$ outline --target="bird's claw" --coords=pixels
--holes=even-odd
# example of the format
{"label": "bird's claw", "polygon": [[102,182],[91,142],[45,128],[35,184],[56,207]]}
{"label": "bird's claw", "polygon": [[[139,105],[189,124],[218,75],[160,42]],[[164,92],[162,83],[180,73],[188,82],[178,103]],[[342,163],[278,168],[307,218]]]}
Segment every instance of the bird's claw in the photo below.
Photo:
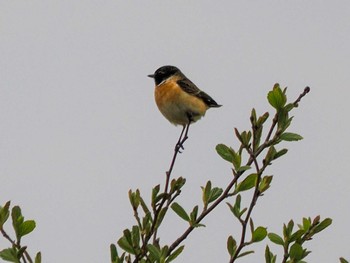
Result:
{"label": "bird's claw", "polygon": [[184,150],[183,143],[182,142],[178,142],[175,147],[175,151],[181,153],[183,152],[180,150]]}

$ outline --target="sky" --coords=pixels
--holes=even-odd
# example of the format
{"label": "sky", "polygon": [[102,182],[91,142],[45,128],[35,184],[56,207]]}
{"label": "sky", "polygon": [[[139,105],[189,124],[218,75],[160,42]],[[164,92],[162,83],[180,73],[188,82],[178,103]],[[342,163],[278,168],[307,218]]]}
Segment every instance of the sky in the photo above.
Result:
{"label": "sky", "polygon": [[[163,183],[181,128],[173,126],[158,112],[154,99],[154,82],[146,77],[162,65],[176,65],[200,88],[213,97],[223,107],[209,110],[203,119],[191,127],[185,150],[178,158],[173,173],[174,177],[184,176],[187,182],[178,201],[188,210],[201,202],[201,187],[210,179],[215,186],[224,187],[232,178],[230,164],[220,158],[214,148],[221,142],[236,148],[238,143],[234,136],[234,126],[240,130],[249,129],[249,115],[253,107],[261,114],[271,110],[265,97],[276,81],[287,88],[287,97],[293,102],[307,85],[312,89],[294,112],[294,119],[289,131],[302,134],[304,141],[283,144],[290,152],[267,169],[266,173],[274,176],[271,188],[258,202],[252,216],[256,225],[266,226],[269,231],[281,233],[282,225],[292,219],[297,223],[304,217],[333,218],[333,224],[314,238],[306,247],[313,252],[307,258],[307,262],[337,262],[340,256],[350,259],[348,242],[350,235],[348,230],[350,194],[348,120],[350,41],[350,5],[348,1],[150,1],[127,1],[55,0],[12,1],[2,0],[0,7],[0,205],[11,199],[12,205],[20,205],[26,219],[35,219],[38,228],[23,240],[31,253],[41,250],[44,262],[109,262],[109,245],[120,238],[123,230],[135,224],[127,194],[129,189],[140,189],[145,200],[150,200],[151,187]],[[240,236],[240,226],[224,203],[202,222],[208,227],[196,230],[185,242],[185,249],[176,262],[228,262],[226,240],[229,235]],[[175,240],[186,228],[187,224],[170,211],[159,234],[165,244]],[[251,248],[256,252],[238,262],[263,262],[264,249],[267,243],[281,262],[281,249],[265,241]],[[9,245],[1,238],[0,249]]]}

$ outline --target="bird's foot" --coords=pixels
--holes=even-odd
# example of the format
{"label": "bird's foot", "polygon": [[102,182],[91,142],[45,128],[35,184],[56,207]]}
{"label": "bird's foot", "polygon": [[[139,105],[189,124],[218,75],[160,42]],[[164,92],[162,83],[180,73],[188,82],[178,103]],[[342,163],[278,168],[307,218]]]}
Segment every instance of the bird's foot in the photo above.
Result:
{"label": "bird's foot", "polygon": [[184,142],[178,142],[176,145],[174,151],[175,149],[175,152],[183,153],[182,152],[181,150],[184,150],[183,143]]}

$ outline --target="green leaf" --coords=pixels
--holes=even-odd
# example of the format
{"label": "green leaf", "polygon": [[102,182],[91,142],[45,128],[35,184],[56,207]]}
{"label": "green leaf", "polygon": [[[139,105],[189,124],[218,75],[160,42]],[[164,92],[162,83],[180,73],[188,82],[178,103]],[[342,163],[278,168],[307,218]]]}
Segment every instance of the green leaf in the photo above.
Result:
{"label": "green leaf", "polygon": [[132,244],[134,248],[139,248],[140,238],[140,231],[138,226],[134,225],[132,228]]}
{"label": "green leaf", "polygon": [[256,185],[257,179],[257,174],[255,173],[248,175],[243,181],[238,184],[234,192],[235,193],[236,193],[248,190],[252,188]]}
{"label": "green leaf", "polygon": [[290,243],[300,239],[305,233],[305,230],[301,229],[297,230],[295,233],[294,232],[291,236],[289,240]]}
{"label": "green leaf", "polygon": [[150,211],[144,201],[142,197],[140,195],[140,204],[145,214],[149,213]]}
{"label": "green leaf", "polygon": [[240,194],[238,194],[236,198],[235,204],[234,206],[234,210],[236,211],[232,211],[234,215],[238,218],[239,218],[241,209],[241,204],[242,198]]}
{"label": "green leaf", "polygon": [[166,261],[166,263],[168,263],[172,261],[178,257],[182,252],[184,248],[184,246],[180,246],[180,247],[176,249],[173,253],[170,254]]}
{"label": "green leaf", "polygon": [[[133,209],[136,210],[138,207],[140,203],[139,196],[140,198],[139,191],[140,190],[136,190],[136,192],[134,192],[131,190],[130,189],[128,193],[129,197],[129,200]],[[138,195],[137,193],[138,191]]]}
{"label": "green leaf", "polygon": [[198,223],[199,224],[191,224],[191,226],[195,228],[202,227],[206,227],[206,225]]}
{"label": "green leaf", "polygon": [[210,194],[208,199],[208,203],[210,203],[214,201],[222,194],[223,190],[221,188],[215,187],[210,191]]}
{"label": "green leaf", "polygon": [[148,244],[147,246],[147,250],[151,253],[150,254],[154,259],[159,261],[161,256],[161,252],[160,249],[155,246],[151,244]]}
{"label": "green leaf", "polygon": [[124,236],[120,238],[117,243],[120,247],[121,248],[127,252],[131,254],[135,254],[135,252],[133,248],[130,243],[129,243],[125,237],[126,236]]}
{"label": "green leaf", "polygon": [[238,194],[235,201],[235,205],[234,205],[238,211],[240,211],[241,203],[241,196],[242,195]]}
{"label": "green leaf", "polygon": [[17,252],[17,258],[20,259],[24,256],[23,255],[27,248],[26,246],[23,246],[19,248]]}
{"label": "green leaf", "polygon": [[124,236],[130,245],[132,245],[132,237],[131,233],[129,229],[125,229],[123,232]]}
{"label": "green leaf", "polygon": [[268,111],[261,116],[259,118],[254,125],[253,123],[252,126],[254,139],[253,137],[253,143],[252,145],[254,153],[258,148],[260,145],[261,138],[263,129],[263,125],[266,120],[268,119],[269,115]]}
{"label": "green leaf", "polygon": [[247,166],[242,166],[237,169],[237,172],[243,172],[247,170],[251,169],[251,166],[245,165]]}
{"label": "green leaf", "polygon": [[273,107],[277,110],[279,110],[284,107],[285,104],[287,100],[286,96],[282,91],[279,84],[277,83],[276,83],[273,88],[274,89],[267,94],[268,101],[272,107]]}
{"label": "green leaf", "polygon": [[317,225],[313,231],[314,235],[315,234],[323,230],[328,227],[328,226],[332,224],[332,219],[328,218],[324,219],[323,221]]}
{"label": "green leaf", "polygon": [[227,242],[227,249],[231,257],[236,253],[237,248],[237,244],[235,239],[231,236],[229,236]]}
{"label": "green leaf", "polygon": [[240,213],[240,218],[247,210],[247,208],[245,208],[241,210]]}
{"label": "green leaf", "polygon": [[252,139],[252,135],[251,131],[245,132],[247,131],[243,131],[240,136],[242,141],[241,142],[244,146],[248,146],[250,143],[251,137]]}
{"label": "green leaf", "polygon": [[117,262],[118,254],[117,249],[115,245],[116,244],[112,244],[110,245],[110,249],[111,261],[112,263]]}
{"label": "green leaf", "polygon": [[280,139],[286,141],[298,141],[303,139],[303,137],[295,133],[292,133],[286,132],[282,134],[281,133]]}
{"label": "green leaf", "polygon": [[127,229],[123,231],[124,235],[124,236],[119,239],[117,243],[120,247],[121,248],[127,252],[134,255],[135,253],[135,251],[132,245],[131,233],[130,230]]}
{"label": "green leaf", "polygon": [[342,257],[338,259],[341,261],[339,262],[344,263],[350,263]]}
{"label": "green leaf", "polygon": [[41,257],[41,252],[38,252],[35,257],[35,259],[34,263],[41,263],[42,262]]}
{"label": "green leaf", "polygon": [[268,263],[275,263],[276,261],[276,255],[273,255],[273,254],[270,250],[268,246],[266,246],[265,253],[265,262]]}
{"label": "green leaf", "polygon": [[261,116],[260,116],[257,122],[257,126],[261,126],[265,123],[269,116],[269,114],[270,113],[266,112]]}
{"label": "green leaf", "polygon": [[251,234],[253,234],[255,227],[254,228],[254,223],[252,218],[250,218],[249,223],[251,231]]}
{"label": "green leaf", "polygon": [[156,203],[157,196],[160,190],[160,185],[155,186],[152,190],[152,203],[151,201],[152,207],[155,207]]}
{"label": "green leaf", "polygon": [[251,112],[251,115],[250,120],[253,126],[256,126],[257,118],[256,111],[254,107]]}
{"label": "green leaf", "polygon": [[165,207],[161,209],[157,218],[156,224],[155,228],[156,226],[156,229],[159,227],[164,218],[168,208],[166,207]]}
{"label": "green leaf", "polygon": [[240,253],[238,257],[236,258],[238,258],[251,254],[255,252],[253,251],[245,251],[247,252]]}
{"label": "green leaf", "polygon": [[283,237],[281,237],[277,234],[273,233],[269,233],[268,236],[268,237],[270,240],[272,242],[278,245],[284,246],[284,242],[282,238]]}
{"label": "green leaf", "polygon": [[241,196],[239,193],[236,198],[236,200],[234,206],[233,206],[229,203],[227,201],[227,204],[229,207],[231,211],[234,215],[235,217],[240,218],[241,214],[240,208],[241,204]]}
{"label": "green leaf", "polygon": [[190,217],[191,225],[194,224],[197,218],[198,210],[198,205],[196,205],[193,209],[191,213],[190,212]]}
{"label": "green leaf", "polygon": [[165,263],[165,259],[167,256],[169,249],[169,248],[166,244],[165,246],[161,248],[161,262],[164,263]]}
{"label": "green leaf", "polygon": [[301,245],[297,243],[295,243],[291,246],[290,251],[290,258],[292,259],[299,260],[303,258],[303,253],[304,253],[303,249]]}
{"label": "green leaf", "polygon": [[152,203],[152,206],[154,209],[155,207],[158,203],[160,200],[166,199],[168,198],[168,194],[166,193],[161,193],[158,195],[157,196],[154,201],[155,206],[154,207]]}
{"label": "green leaf", "polygon": [[219,155],[225,160],[231,163],[232,163],[236,170],[237,170],[240,168],[241,162],[241,158],[240,154],[235,152],[232,148],[227,146],[223,144],[219,144],[216,146],[216,150]]}
{"label": "green leaf", "polygon": [[280,157],[284,155],[288,152],[288,149],[284,149],[286,148],[282,149],[274,154],[273,159],[274,160],[275,160]]}
{"label": "green leaf", "polygon": [[233,158],[232,163],[234,167],[237,171],[240,169],[241,165],[241,156],[238,152],[237,154],[232,148],[233,154]]}
{"label": "green leaf", "polygon": [[289,239],[291,237],[294,226],[294,222],[295,221],[291,220],[289,221],[287,227],[285,224],[284,227],[283,232],[285,237],[287,237]]}
{"label": "green leaf", "polygon": [[[142,220],[142,230],[146,236],[147,235],[150,233],[151,229],[151,225],[153,221],[151,217],[152,217],[150,212],[146,213]],[[157,228],[157,224],[155,227]],[[159,219],[159,216],[158,217]]]}
{"label": "green leaf", "polygon": [[260,227],[256,228],[253,232],[252,237],[252,242],[259,242],[263,240],[264,240],[267,235],[267,231],[265,227]]}
{"label": "green leaf", "polygon": [[9,248],[5,249],[4,248],[1,252],[0,250],[0,258],[6,261],[17,263],[20,263],[19,259],[17,257],[17,252],[15,248]]}
{"label": "green leaf", "polygon": [[15,206],[12,208],[12,212],[11,215],[14,223],[19,224],[20,224],[24,221],[24,217],[22,216],[21,209],[19,206]]}
{"label": "green leaf", "polygon": [[24,217],[22,216],[21,209],[19,206],[14,206],[12,209],[11,215],[12,217],[12,224],[16,234],[17,241],[20,241],[21,237],[21,230],[20,226],[21,226],[24,220]]}
{"label": "green leaf", "polygon": [[36,226],[36,224],[34,220],[26,220],[28,221],[24,221],[21,225],[19,225],[18,229],[18,233],[20,237],[22,237],[28,234],[34,230]]}
{"label": "green leaf", "polygon": [[278,115],[278,130],[280,134],[282,133],[290,126],[293,119],[293,117],[289,117],[289,116],[288,112],[283,109],[283,110],[280,111]]}
{"label": "green leaf", "polygon": [[285,110],[288,112],[292,110],[294,107],[295,109],[295,107],[294,103],[290,103],[285,106]]}
{"label": "green leaf", "polygon": [[302,229],[304,230],[307,231],[310,229],[311,225],[311,218],[303,218],[303,225],[298,227]]}
{"label": "green leaf", "polygon": [[188,215],[184,209],[176,202],[174,202],[171,206],[171,207],[175,213],[183,219],[188,222],[190,222],[190,219]]}
{"label": "green leaf", "polygon": [[203,195],[202,193],[202,198],[205,209],[206,208],[209,202],[209,200],[211,189],[211,181],[208,181],[205,187],[202,187]]}
{"label": "green leaf", "polygon": [[0,207],[0,230],[1,230],[4,224],[7,220],[9,216],[10,212],[9,213],[10,201],[9,201],[2,207]]}
{"label": "green leaf", "polygon": [[262,193],[266,191],[270,186],[271,182],[273,178],[273,176],[264,176],[261,181],[259,186],[259,190],[261,194]]}
{"label": "green leaf", "polygon": [[277,152],[274,146],[270,146],[268,151],[265,157],[264,161],[268,164],[270,164],[272,160],[276,159],[275,158],[275,156]]}
{"label": "green leaf", "polygon": [[216,150],[219,155],[225,160],[231,163],[233,162],[233,150],[229,147],[223,144],[219,144],[216,146]]}
{"label": "green leaf", "polygon": [[171,181],[171,191],[169,192],[173,193],[179,191],[183,186],[186,182],[186,179],[182,177],[178,177],[180,178],[174,179]]}

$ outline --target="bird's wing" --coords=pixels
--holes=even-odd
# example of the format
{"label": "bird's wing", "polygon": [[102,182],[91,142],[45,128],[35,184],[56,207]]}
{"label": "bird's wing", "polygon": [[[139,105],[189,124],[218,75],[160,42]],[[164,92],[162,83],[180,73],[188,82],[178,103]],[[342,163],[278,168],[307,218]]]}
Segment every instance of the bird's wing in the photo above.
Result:
{"label": "bird's wing", "polygon": [[219,107],[222,105],[218,105],[215,101],[215,100],[210,97],[209,95],[202,91],[192,82],[189,79],[185,78],[186,79],[181,79],[177,81],[178,85],[186,92],[191,95],[195,96],[203,100],[204,103],[210,107]]}
{"label": "bird's wing", "polygon": [[201,91],[194,83],[189,80],[190,79],[184,78],[186,79],[181,79],[177,81],[178,85],[187,93],[191,95],[197,96]]}

